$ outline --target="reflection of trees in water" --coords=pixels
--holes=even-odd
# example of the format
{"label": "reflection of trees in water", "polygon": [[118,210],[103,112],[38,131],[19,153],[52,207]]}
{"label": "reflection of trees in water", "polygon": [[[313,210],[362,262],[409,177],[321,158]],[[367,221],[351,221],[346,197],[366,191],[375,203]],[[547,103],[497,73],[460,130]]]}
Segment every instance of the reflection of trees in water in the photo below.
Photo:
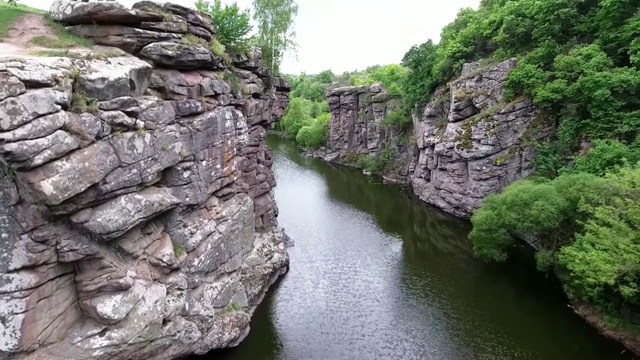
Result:
{"label": "reflection of trees in water", "polygon": [[424,257],[436,251],[467,257],[472,255],[470,244],[466,237],[471,227],[467,221],[457,219],[427,205],[414,198],[409,189],[403,189],[397,186],[382,184],[379,179],[362,175],[358,170],[343,166],[326,163],[322,160],[309,158],[301,155],[293,143],[276,137],[270,137],[269,144],[273,150],[281,153],[295,163],[318,173],[324,177],[330,198],[351,206],[373,216],[380,228],[387,233],[397,234],[403,239],[405,250],[409,255]]}

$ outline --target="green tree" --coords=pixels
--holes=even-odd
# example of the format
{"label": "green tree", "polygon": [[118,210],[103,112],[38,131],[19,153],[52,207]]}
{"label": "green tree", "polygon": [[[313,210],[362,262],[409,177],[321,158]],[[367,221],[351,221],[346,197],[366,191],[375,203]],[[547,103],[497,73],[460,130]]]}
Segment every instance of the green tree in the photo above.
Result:
{"label": "green tree", "polygon": [[250,33],[252,29],[250,22],[250,14],[248,10],[242,11],[236,3],[223,6],[221,0],[214,0],[213,4],[207,1],[201,0],[197,0],[196,5],[197,9],[201,11],[209,14],[213,17],[218,41],[228,50],[235,53],[247,52],[249,49]]}
{"label": "green tree", "polygon": [[295,139],[299,131],[303,126],[308,125],[311,119],[305,106],[304,100],[300,98],[293,98],[290,103],[286,113],[284,117],[280,121],[281,125],[284,129],[286,134],[291,138]]}
{"label": "green tree", "polygon": [[606,310],[619,313],[629,306],[638,306],[640,301],[639,291],[640,277],[640,168],[627,168],[617,172],[608,174],[606,178],[608,187],[606,196],[588,199],[580,204],[580,211],[586,214],[587,218],[583,230],[576,235],[574,243],[563,248],[558,255],[559,263],[565,267],[569,273],[566,289],[572,298],[590,302],[598,305]]}
{"label": "green tree", "polygon": [[258,43],[263,50],[263,56],[267,61],[269,68],[272,73],[278,73],[280,64],[282,60],[284,53],[288,50],[295,48],[296,44],[294,40],[295,34],[293,28],[294,20],[298,11],[298,6],[294,0],[253,0],[253,7],[254,11],[253,18],[257,22],[258,34]]}

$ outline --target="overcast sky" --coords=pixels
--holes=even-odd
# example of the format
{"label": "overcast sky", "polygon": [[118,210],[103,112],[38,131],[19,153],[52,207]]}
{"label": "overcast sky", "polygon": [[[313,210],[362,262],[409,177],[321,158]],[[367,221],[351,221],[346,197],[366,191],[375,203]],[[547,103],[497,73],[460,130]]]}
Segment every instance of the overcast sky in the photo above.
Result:
{"label": "overcast sky", "polygon": [[[477,8],[480,0],[455,0],[439,1],[417,0],[297,0],[299,11],[295,26],[299,46],[297,57],[289,56],[285,58],[282,68],[283,72],[295,74],[302,72],[310,74],[330,69],[336,73],[365,68],[369,65],[399,63],[404,54],[412,45],[422,43],[431,38],[438,41],[441,28],[453,20],[459,10],[464,7]],[[47,9],[53,0],[19,0],[21,4]],[[193,7],[194,0],[172,0],[173,2]],[[239,6],[249,8],[253,0],[237,0]],[[136,1],[121,1],[130,5]],[[229,0],[223,0],[223,4],[233,2]]]}

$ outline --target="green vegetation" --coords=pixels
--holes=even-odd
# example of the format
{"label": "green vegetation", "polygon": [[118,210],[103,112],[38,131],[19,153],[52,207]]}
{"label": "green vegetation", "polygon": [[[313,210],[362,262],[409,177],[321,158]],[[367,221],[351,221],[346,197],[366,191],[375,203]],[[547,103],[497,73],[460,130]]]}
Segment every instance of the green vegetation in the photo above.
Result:
{"label": "green vegetation", "polygon": [[64,25],[61,24],[52,19],[47,13],[44,17],[46,23],[49,28],[53,30],[53,33],[57,39],[45,37],[42,36],[34,38],[34,44],[50,48],[62,48],[83,47],[90,48],[95,45],[91,40],[74,34],[65,29]]}
{"label": "green vegetation", "polygon": [[264,59],[272,74],[278,74],[281,61],[285,52],[291,49],[295,49],[296,44],[294,41],[295,33],[293,29],[293,23],[298,11],[298,6],[294,0],[253,0],[253,18],[257,24],[258,34],[256,40],[257,45],[262,49]]}
{"label": "green vegetation", "polygon": [[222,46],[232,53],[237,54],[243,54],[249,52],[251,37],[248,35],[252,32],[252,27],[250,23],[250,14],[248,10],[242,11],[236,3],[223,6],[221,0],[214,0],[213,4],[203,0],[197,0],[196,5],[197,9],[203,12],[210,14],[215,20],[216,35],[217,39]]}
{"label": "green vegetation", "polygon": [[99,111],[99,106],[98,101],[94,98],[90,97],[83,92],[79,91],[74,91],[72,95],[71,103],[69,111],[80,114],[83,113],[90,113],[94,115],[97,115]]}
{"label": "green vegetation", "polygon": [[459,75],[464,63],[480,60],[482,69],[512,57],[518,58],[518,65],[510,74],[505,84],[507,101],[523,96],[529,96],[556,129],[554,137],[541,143],[533,143],[537,148],[535,177],[511,185],[502,193],[487,198],[483,207],[472,217],[473,229],[470,235],[476,254],[487,260],[504,261],[517,238],[525,239],[535,246],[538,269],[558,273],[570,298],[594,307],[609,323],[625,329],[640,329],[640,324],[631,314],[640,310],[640,166],[640,16],[637,3],[626,0],[548,0],[482,0],[478,10],[462,9],[455,20],[442,30],[440,44],[429,41],[411,48],[404,56],[402,64],[409,72],[400,89],[406,108],[417,112],[431,99],[436,89]]}
{"label": "green vegetation", "polygon": [[32,13],[39,14],[44,14],[45,12],[40,10],[17,4],[15,0],[7,2],[0,0],[0,42],[8,36],[9,31],[17,20],[24,15]]}
{"label": "green vegetation", "polygon": [[[404,94],[408,107],[414,109],[429,100],[435,89],[457,75],[465,62],[484,60],[487,66],[498,61],[513,57],[519,58],[519,64],[506,81],[508,96],[529,95],[540,108],[551,114],[558,129],[553,146],[546,147],[547,153],[553,151],[560,157],[570,156],[583,140],[616,139],[626,144],[633,143],[640,128],[640,99],[637,95],[640,88],[640,14],[632,2],[625,0],[594,1],[555,0],[542,3],[532,0],[483,0],[478,10],[464,9],[460,11],[455,21],[443,29],[439,45],[430,41],[409,50],[402,61],[411,73],[405,85]],[[560,168],[558,163],[554,169],[547,169],[551,175]]]}
{"label": "green vegetation", "polygon": [[334,74],[330,71],[325,71],[317,75],[309,75],[289,76],[288,78],[291,85],[290,100],[291,99],[289,106],[285,115],[281,120],[279,124],[286,135],[294,140],[300,145],[310,149],[315,149],[325,145],[328,128],[331,117],[329,110],[329,106],[324,97],[324,92],[333,80]]}
{"label": "green vegetation", "polygon": [[366,155],[359,157],[357,161],[355,162],[355,166],[359,168],[364,169],[371,173],[384,173],[390,170],[390,166],[394,163],[393,162],[395,155],[395,151],[393,147],[389,146],[382,149],[375,155]]}
{"label": "green vegetation", "polygon": [[62,49],[76,47],[91,47],[94,45],[91,40],[78,36],[66,30],[64,26],[54,21],[45,11],[17,4],[16,0],[11,0],[7,2],[0,1],[0,41],[7,37],[11,28],[20,17],[27,14],[38,14],[43,15],[46,24],[53,32],[51,37],[47,36],[38,36],[33,39],[32,43],[39,46],[50,48]]}
{"label": "green vegetation", "polygon": [[187,254],[183,245],[177,242],[173,242],[173,246],[174,254],[177,258],[181,258],[183,256]]}

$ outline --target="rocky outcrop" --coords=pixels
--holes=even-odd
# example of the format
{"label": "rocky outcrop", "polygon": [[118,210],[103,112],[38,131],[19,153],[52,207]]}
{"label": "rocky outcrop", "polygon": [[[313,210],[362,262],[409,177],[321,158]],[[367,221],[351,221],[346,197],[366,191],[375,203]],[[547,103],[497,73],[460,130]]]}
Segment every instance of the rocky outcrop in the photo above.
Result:
{"label": "rocky outcrop", "polygon": [[[164,5],[158,12],[146,2],[130,11],[113,2],[55,1],[53,18],[78,26],[88,26],[123,33],[134,29],[155,34],[141,37],[107,36],[109,43],[140,56],[61,58],[0,58],[0,274],[0,358],[25,359],[169,359],[238,344],[248,332],[250,317],[271,284],[286,271],[288,260],[282,232],[277,225],[277,210],[271,189],[275,186],[270,153],[265,144],[266,128],[280,117],[287,105],[288,84],[276,78],[270,88],[259,60],[244,59],[231,65],[214,56],[204,45],[180,42],[181,36],[199,31],[155,32],[167,22],[180,22],[212,33],[210,19],[178,5]],[[180,47],[180,58],[165,55],[174,45]]]}
{"label": "rocky outcrop", "polygon": [[384,121],[387,115],[399,109],[401,104],[399,99],[393,99],[380,83],[369,86],[352,86],[329,89],[326,94],[332,117],[329,126],[326,146],[310,155],[324,158],[326,161],[352,164],[364,156],[377,156],[385,149],[391,149],[394,154],[395,162],[382,174],[390,180],[401,182],[408,182],[410,158],[406,142],[404,144],[400,141],[401,131],[385,125]]}
{"label": "rocky outcrop", "polygon": [[534,141],[549,135],[551,129],[529,98],[519,98],[507,103],[504,98],[504,81],[517,63],[515,58],[487,68],[480,68],[479,64],[466,64],[460,78],[450,83],[450,87],[438,89],[420,116],[414,118],[414,131],[418,152],[411,176],[411,181],[414,191],[422,200],[457,216],[468,217],[481,206],[485,197],[498,192],[514,181],[527,177],[533,171]]}
{"label": "rocky outcrop", "polygon": [[420,116],[414,116],[412,142],[401,138],[401,132],[384,125],[385,118],[401,106],[396,99],[392,99],[381,85],[333,88],[326,92],[332,115],[325,148],[311,152],[312,156],[321,157],[330,162],[353,164],[364,156],[376,157],[392,148],[392,166],[379,174],[389,180],[411,184],[415,192],[422,200],[457,216],[468,217],[481,206],[485,197],[498,192],[514,181],[527,177],[533,171],[534,141],[550,135],[552,128],[545,120],[540,111],[534,107],[530,99],[519,98],[507,103],[504,97],[504,81],[517,63],[516,58],[488,67],[481,67],[480,63],[465,64],[461,77],[436,90],[431,102],[425,106]]}

